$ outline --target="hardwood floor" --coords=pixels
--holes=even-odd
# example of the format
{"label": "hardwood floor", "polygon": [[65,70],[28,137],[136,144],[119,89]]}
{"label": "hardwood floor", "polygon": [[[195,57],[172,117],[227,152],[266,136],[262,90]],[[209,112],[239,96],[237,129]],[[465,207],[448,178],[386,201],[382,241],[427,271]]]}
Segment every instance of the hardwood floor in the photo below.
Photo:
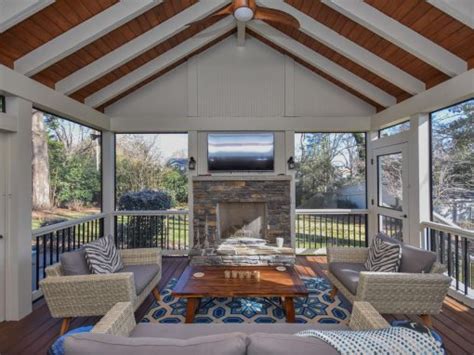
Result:
{"label": "hardwood floor", "polygon": [[[44,300],[39,300],[34,305],[34,311],[19,322],[6,322],[0,323],[0,354],[45,354],[49,347],[59,334],[61,320],[51,318]],[[433,318],[433,326],[442,336],[449,354],[474,354],[474,310],[467,307],[450,298],[446,298],[441,314]],[[326,268],[326,258],[313,256],[309,257],[298,256],[296,269],[303,276],[324,276]],[[163,262],[163,273],[159,288],[163,288],[172,277],[179,277],[187,265],[187,258],[181,257],[164,257]],[[78,318],[71,321],[71,329],[86,325],[94,324],[98,318]],[[136,313],[136,318],[141,319],[154,300],[154,295],[150,295]],[[389,321],[395,319],[409,319],[418,320],[417,316],[393,315],[385,316]]]}

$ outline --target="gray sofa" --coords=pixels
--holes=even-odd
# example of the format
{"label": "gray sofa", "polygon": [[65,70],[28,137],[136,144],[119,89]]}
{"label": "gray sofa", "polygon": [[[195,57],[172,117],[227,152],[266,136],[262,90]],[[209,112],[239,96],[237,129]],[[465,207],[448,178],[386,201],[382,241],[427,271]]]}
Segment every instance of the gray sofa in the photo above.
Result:
{"label": "gray sofa", "polygon": [[382,235],[378,235],[384,242],[400,244],[402,251],[401,262],[399,272],[370,272],[365,269],[364,264],[368,256],[369,248],[328,248],[328,260],[329,268],[327,276],[333,285],[332,298],[340,291],[350,302],[361,301],[369,302],[382,314],[413,314],[420,315],[426,326],[433,326],[430,315],[439,313],[448,290],[451,280],[444,272],[444,266],[436,262],[436,254],[425,250],[404,244],[395,239]]}
{"label": "gray sofa", "polygon": [[140,355],[144,354],[203,355],[220,354],[218,355],[267,354],[277,355],[284,354],[318,354],[337,355],[337,351],[325,342],[314,338],[294,336],[297,332],[309,329],[327,330],[342,329],[350,330],[382,329],[390,326],[385,320],[368,302],[355,302],[349,326],[324,324],[208,324],[154,324],[144,323],[136,324],[131,303],[123,302],[115,305],[98,323],[93,329],[91,333],[78,334],[67,337],[64,344],[66,355],[86,354],[127,354]]}

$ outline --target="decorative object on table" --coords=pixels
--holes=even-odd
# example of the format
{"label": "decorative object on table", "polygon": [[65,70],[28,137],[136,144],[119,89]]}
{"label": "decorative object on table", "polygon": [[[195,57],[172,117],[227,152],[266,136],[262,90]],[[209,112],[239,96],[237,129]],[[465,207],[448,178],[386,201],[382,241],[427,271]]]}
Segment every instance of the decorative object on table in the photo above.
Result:
{"label": "decorative object on table", "polygon": [[231,277],[231,271],[227,270],[225,270],[224,273],[226,279],[230,279]]}
{"label": "decorative object on table", "polygon": [[284,238],[279,237],[277,238],[276,239],[276,243],[278,248],[282,248],[284,244]]}
{"label": "decorative object on table", "polygon": [[253,271],[253,276],[256,281],[260,281],[261,277],[260,271]]}
{"label": "decorative object on table", "polygon": [[76,328],[69,331],[65,334],[57,338],[57,339],[51,346],[48,350],[48,355],[63,355],[65,354],[64,343],[65,339],[69,336],[74,335],[72,334],[88,333],[92,330],[94,326],[84,326],[82,327]]}
{"label": "decorative object on table", "polygon": [[237,270],[232,270],[231,272],[233,280],[234,279],[238,278],[238,272]]}
{"label": "decorative object on table", "polygon": [[351,302],[358,300],[368,302],[381,314],[412,314],[419,315],[426,326],[431,326],[431,315],[439,314],[452,279],[444,273],[447,269],[436,261],[437,257],[435,253],[408,245],[387,236],[380,234],[376,238],[381,238],[385,243],[398,244],[402,251],[399,272],[380,272],[368,271],[364,265],[369,255],[369,248],[332,247],[327,249],[328,259],[328,270],[327,277],[333,285],[332,297],[340,292]]}
{"label": "decorative object on table", "polygon": [[[278,297],[251,297],[247,298],[235,297],[202,298],[192,323],[286,323],[285,313]],[[334,301],[328,297],[331,287],[329,282],[322,278],[301,278],[309,293],[308,297],[294,297],[296,323],[312,323],[347,324],[350,317],[350,305],[342,298],[337,297]],[[177,279],[171,279],[162,291],[161,296],[162,301],[158,303],[153,303],[141,322],[170,323],[185,323],[187,299],[174,297],[171,292],[176,287]]]}
{"label": "decorative object on table", "polygon": [[364,265],[366,270],[370,271],[387,272],[398,272],[400,264],[401,256],[401,249],[400,245],[396,244],[386,243],[380,237],[375,237],[369,249],[369,254],[366,262]]}
{"label": "decorative object on table", "polygon": [[206,275],[202,272],[197,272],[192,275],[197,278],[201,278],[205,276]]}
{"label": "decorative object on table", "polygon": [[278,271],[283,272],[287,270],[288,269],[284,266],[277,266],[276,269]]}

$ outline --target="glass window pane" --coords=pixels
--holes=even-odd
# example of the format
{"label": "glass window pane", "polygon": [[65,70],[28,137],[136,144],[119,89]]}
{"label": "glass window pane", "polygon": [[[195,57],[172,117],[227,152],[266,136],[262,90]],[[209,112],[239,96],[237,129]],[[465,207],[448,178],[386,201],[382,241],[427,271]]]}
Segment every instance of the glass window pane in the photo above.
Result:
{"label": "glass window pane", "polygon": [[402,211],[403,186],[402,175],[402,153],[391,154],[378,156],[378,177],[379,181],[378,184],[379,188],[378,195],[378,202],[379,206]]}
{"label": "glass window pane", "polygon": [[5,100],[5,96],[0,95],[0,112],[6,112]]}
{"label": "glass window pane", "polygon": [[431,131],[432,205],[432,217],[434,222],[442,223],[456,226],[470,230],[474,230],[474,111],[474,98],[464,102],[431,114]]}
{"label": "glass window pane", "polygon": [[32,221],[32,228],[36,229],[44,226],[79,218],[101,212],[101,177],[102,173],[101,150],[101,132],[68,120],[35,109],[32,114],[32,200],[33,204]]}
{"label": "glass window pane", "polygon": [[[161,134],[116,134],[116,197],[117,209],[124,210],[148,210],[153,209],[160,210],[174,208],[187,208],[188,194],[188,176],[187,172],[188,156],[188,137],[187,133],[172,134],[165,133]],[[136,203],[133,201],[142,201]]]}
{"label": "glass window pane", "polygon": [[316,209],[343,208],[366,209],[366,138],[365,133],[295,133],[296,191],[296,209]]}
{"label": "glass window pane", "polygon": [[403,232],[402,234],[403,226],[403,220],[396,218],[383,215],[379,215],[379,231],[385,234],[390,237],[403,241]]}
{"label": "glass window pane", "polygon": [[410,121],[406,121],[399,124],[389,127],[379,130],[379,138],[395,135],[408,130],[410,129]]}

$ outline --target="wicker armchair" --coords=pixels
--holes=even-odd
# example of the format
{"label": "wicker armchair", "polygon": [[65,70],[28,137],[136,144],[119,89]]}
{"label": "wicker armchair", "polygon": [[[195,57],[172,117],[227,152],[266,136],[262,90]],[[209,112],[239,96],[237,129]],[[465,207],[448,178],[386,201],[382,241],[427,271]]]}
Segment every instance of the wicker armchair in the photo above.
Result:
{"label": "wicker armchair", "polygon": [[443,274],[444,267],[435,261],[429,273],[417,273],[397,272],[396,273],[360,271],[356,293],[352,293],[344,283],[331,270],[331,263],[346,263],[363,264],[367,260],[369,248],[338,248],[328,248],[328,260],[329,266],[328,277],[333,285],[332,298],[339,291],[352,303],[359,301],[369,302],[380,314],[415,314],[420,316],[427,327],[432,325],[430,315],[439,314],[451,281],[449,277]]}
{"label": "wicker armchair", "polygon": [[75,276],[64,276],[59,262],[45,269],[47,277],[39,283],[52,317],[64,319],[61,328],[61,334],[68,330],[71,317],[96,316],[105,315],[117,302],[130,302],[134,311],[138,308],[151,292],[158,301],[160,292],[155,288],[161,279],[161,249],[136,249],[120,250],[121,257],[125,267],[135,265],[148,265],[155,264],[159,265],[159,271],[147,284],[143,291],[137,295],[134,280],[134,274],[130,272],[123,272],[101,275],[95,274]]}

